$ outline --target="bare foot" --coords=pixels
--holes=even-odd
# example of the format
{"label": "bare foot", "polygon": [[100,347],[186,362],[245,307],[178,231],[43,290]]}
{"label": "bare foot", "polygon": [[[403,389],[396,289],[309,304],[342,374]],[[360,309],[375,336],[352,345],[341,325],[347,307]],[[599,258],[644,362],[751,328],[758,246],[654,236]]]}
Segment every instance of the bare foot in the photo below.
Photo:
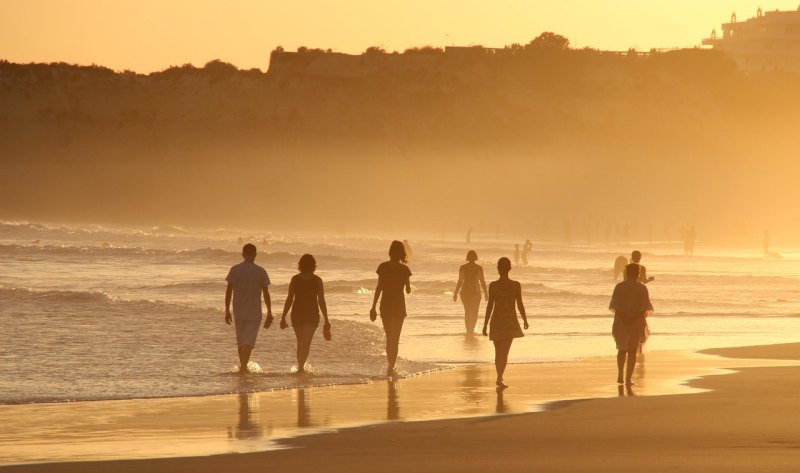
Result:
{"label": "bare foot", "polygon": [[496,383],[497,387],[501,389],[504,389],[508,387],[508,385],[504,384],[505,383],[501,380],[497,380]]}
{"label": "bare foot", "polygon": [[622,377],[618,377],[616,383],[622,385],[624,382]]}

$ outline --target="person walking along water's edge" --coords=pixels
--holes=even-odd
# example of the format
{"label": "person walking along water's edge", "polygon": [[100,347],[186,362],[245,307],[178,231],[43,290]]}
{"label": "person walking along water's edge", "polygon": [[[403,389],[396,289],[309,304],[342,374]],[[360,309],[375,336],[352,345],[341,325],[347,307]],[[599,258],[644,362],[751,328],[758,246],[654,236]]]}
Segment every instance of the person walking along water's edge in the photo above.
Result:
{"label": "person walking along water's edge", "polygon": [[617,383],[622,385],[624,376],[624,383],[628,386],[632,385],[632,376],[636,362],[638,350],[645,335],[646,325],[646,317],[653,312],[653,308],[647,287],[639,281],[639,264],[632,263],[626,266],[625,280],[617,284],[614,289],[609,307],[614,314],[614,321],[612,327],[612,334],[616,344],[618,374]]}
{"label": "person walking along water's edge", "polygon": [[380,299],[380,315],[386,337],[387,369],[387,378],[393,378],[397,376],[395,367],[399,348],[399,340],[404,321],[407,315],[405,302],[404,289],[407,294],[411,293],[410,277],[412,273],[406,264],[407,256],[405,248],[402,242],[396,240],[391,243],[389,250],[389,261],[382,262],[377,269],[378,281],[375,291],[372,307],[370,311],[370,320],[374,322],[377,318],[378,314],[376,307]]}
{"label": "person walking along water's edge", "polygon": [[473,335],[477,321],[482,292],[488,300],[487,288],[484,277],[483,268],[475,262],[478,258],[477,254],[474,250],[470,250],[467,254],[466,258],[467,262],[460,267],[459,272],[459,278],[453,294],[453,301],[456,302],[459,295],[460,294],[465,313],[465,329],[467,335]]}
{"label": "person walking along water's edge", "polygon": [[525,329],[529,328],[524,305],[522,299],[521,284],[508,278],[511,267],[509,258],[503,257],[498,260],[497,267],[500,278],[490,284],[485,319],[482,333],[493,341],[495,349],[495,362],[497,375],[496,384],[498,388],[503,389],[507,387],[503,380],[503,376],[508,360],[509,351],[514,338],[520,338],[524,336],[517,317],[516,309],[518,309],[523,320]]}
{"label": "person walking along water's edge", "polygon": [[312,341],[319,324],[321,311],[324,321],[324,325],[328,331],[330,326],[324,292],[323,282],[320,277],[314,274],[316,267],[316,260],[311,254],[303,254],[298,263],[298,269],[299,273],[292,277],[289,285],[287,297],[284,307],[280,324],[281,329],[285,329],[288,325],[286,321],[287,314],[291,307],[291,322],[297,341],[297,374],[305,373],[306,361],[309,355]]}
{"label": "person walking along water's edge", "polygon": [[[229,325],[234,321],[240,364],[240,374],[246,374],[248,370],[248,365],[256,340],[262,317],[261,299],[262,295],[267,308],[267,317],[264,325],[265,329],[269,328],[273,320],[271,305],[271,300],[268,288],[270,281],[266,270],[254,263],[257,253],[255,245],[249,243],[243,246],[242,255],[244,261],[232,267],[226,277],[227,285],[225,296],[225,323]],[[231,311],[231,302],[233,302],[233,315]]]}

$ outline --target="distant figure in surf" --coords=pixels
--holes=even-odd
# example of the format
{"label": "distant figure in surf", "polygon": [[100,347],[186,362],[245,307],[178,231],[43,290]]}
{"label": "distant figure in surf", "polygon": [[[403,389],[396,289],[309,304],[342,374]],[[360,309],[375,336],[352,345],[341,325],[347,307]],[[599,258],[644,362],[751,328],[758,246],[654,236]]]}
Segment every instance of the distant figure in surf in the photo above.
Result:
{"label": "distant figure in surf", "polygon": [[770,253],[769,249],[770,243],[770,235],[768,230],[764,230],[763,241],[763,246],[764,256],[765,260],[770,258]]}
{"label": "distant figure in surf", "polygon": [[624,275],[625,268],[629,262],[625,256],[620,255],[615,259],[614,268],[614,279],[615,281],[619,280],[620,276]]}
{"label": "distant figure in surf", "polygon": [[515,264],[519,264],[521,252],[520,251],[520,246],[517,242],[515,245],[514,254],[514,260]]}
{"label": "distant figure in surf", "polygon": [[[637,353],[647,337],[646,326],[647,328],[646,318],[653,310],[647,287],[639,281],[639,264],[632,263],[625,267],[625,280],[616,285],[608,308],[614,313],[614,320],[612,328],[612,334],[615,341],[617,350],[618,384],[623,384],[623,373],[625,385],[632,386],[632,376],[636,362]],[[627,370],[625,365],[627,357]]]}
{"label": "distant figure in surf", "polygon": [[640,251],[634,250],[631,255],[631,264],[635,264],[639,266],[639,277],[638,281],[644,284],[651,282],[656,278],[652,277],[647,278],[646,268],[640,263],[642,255]]}
{"label": "distant figure in surf", "polygon": [[528,264],[528,256],[531,251],[532,251],[533,245],[532,241],[530,239],[526,239],[526,240],[523,247],[522,256],[522,261],[525,266],[529,265]]}
{"label": "distant figure in surf", "polygon": [[389,261],[381,263],[377,269],[378,281],[375,291],[373,303],[370,313],[370,320],[375,321],[378,315],[376,307],[380,299],[380,314],[386,338],[387,365],[387,378],[394,378],[398,376],[395,368],[399,349],[399,341],[404,321],[407,315],[403,289],[406,293],[411,294],[410,276],[413,275],[407,265],[407,256],[405,248],[402,242],[396,240],[391,243],[389,251]]}
{"label": "distant figure in surf", "polygon": [[524,336],[517,317],[516,309],[518,309],[523,320],[525,329],[529,328],[521,293],[521,287],[520,283],[509,278],[509,273],[511,269],[511,263],[508,258],[503,257],[498,260],[497,267],[500,278],[489,285],[488,297],[485,320],[482,332],[484,336],[488,335],[493,342],[495,347],[496,383],[498,388],[503,389],[507,387],[503,379],[504,372],[507,364],[510,348],[514,338],[519,338]]}
{"label": "distant figure in surf", "polygon": [[466,235],[466,243],[469,244],[471,243],[471,236],[474,228],[470,227],[467,232]]}
{"label": "distant figure in surf", "polygon": [[281,329],[285,329],[288,325],[286,321],[287,314],[291,308],[291,322],[297,341],[297,373],[301,374],[305,372],[306,361],[309,355],[311,343],[320,321],[320,311],[324,319],[324,327],[326,335],[330,333],[330,329],[322,279],[314,273],[316,269],[316,260],[311,254],[303,254],[298,263],[298,269],[299,273],[291,278],[280,324]]}
{"label": "distant figure in surf", "polygon": [[[258,253],[256,248],[253,244],[249,243],[244,245],[242,250],[243,262],[233,266],[226,277],[227,285],[225,296],[225,323],[229,325],[234,321],[240,364],[240,374],[246,374],[248,365],[256,340],[262,317],[262,311],[261,300],[262,296],[267,308],[267,317],[264,325],[265,329],[269,328],[273,320],[271,305],[271,300],[268,288],[270,280],[265,269],[253,263]],[[231,302],[233,302],[233,316],[231,312]]]}
{"label": "distant figure in surf", "polygon": [[459,270],[459,278],[453,294],[453,301],[456,302],[459,295],[460,294],[465,313],[465,327],[467,335],[473,335],[477,321],[482,292],[488,300],[487,288],[484,277],[483,268],[475,262],[478,258],[477,254],[474,250],[470,250],[466,256],[467,263],[463,264]]}

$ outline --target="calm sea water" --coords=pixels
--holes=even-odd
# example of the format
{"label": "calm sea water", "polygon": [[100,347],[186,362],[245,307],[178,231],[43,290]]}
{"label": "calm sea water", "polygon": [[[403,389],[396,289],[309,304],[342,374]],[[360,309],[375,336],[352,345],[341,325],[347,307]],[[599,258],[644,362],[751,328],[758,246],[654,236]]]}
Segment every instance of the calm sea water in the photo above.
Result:
{"label": "calm sea water", "polygon": [[[378,264],[386,259],[388,238],[295,235],[221,229],[135,228],[0,222],[0,403],[60,402],[82,400],[205,395],[315,385],[369,382],[385,372],[382,330],[368,319]],[[569,246],[536,243],[528,266],[515,266],[511,277],[521,282],[532,329],[512,346],[511,362],[551,362],[615,353],[610,331],[612,317],[607,308],[614,283],[611,270],[615,257],[636,248],[643,250],[648,273],[657,279],[649,286],[656,311],[649,321],[652,335],[646,350],[671,350],[795,341],[800,313],[800,252],[782,249],[783,260],[763,260],[758,251],[698,247],[695,256],[683,256],[678,244],[657,243],[620,246]],[[318,258],[318,274],[323,278],[333,327],[334,341],[315,338],[310,359],[312,375],[299,377],[292,374],[295,347],[292,329],[262,329],[253,357],[263,372],[242,383],[234,373],[237,362],[233,329],[223,323],[224,278],[230,266],[240,261],[241,238],[259,246],[258,262],[270,271],[274,313],[279,317],[289,282],[301,253],[310,252]],[[401,341],[399,370],[407,375],[437,369],[455,363],[492,361],[492,344],[484,337],[464,337],[462,304],[451,301],[458,271],[468,249],[477,249],[489,282],[496,278],[495,263],[500,256],[512,256],[513,240],[499,238],[472,243],[410,239],[413,293],[406,298],[409,314]]]}

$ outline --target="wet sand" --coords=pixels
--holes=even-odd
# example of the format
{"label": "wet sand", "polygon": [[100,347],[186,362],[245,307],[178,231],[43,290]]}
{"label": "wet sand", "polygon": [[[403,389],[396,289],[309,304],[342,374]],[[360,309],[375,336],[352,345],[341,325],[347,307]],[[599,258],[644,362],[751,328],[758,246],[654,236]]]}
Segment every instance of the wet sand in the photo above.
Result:
{"label": "wet sand", "polygon": [[[800,418],[800,366],[795,362],[774,362],[770,359],[800,360],[800,344],[765,347],[713,350],[707,355],[676,353],[649,353],[632,392],[618,391],[612,358],[593,359],[570,363],[510,366],[505,378],[512,387],[499,394],[492,386],[493,366],[473,365],[389,383],[199,398],[96,402],[31,406],[2,406],[0,414],[4,427],[0,442],[2,463],[54,461],[58,463],[6,466],[0,472],[186,471],[260,471],[278,468],[338,471],[615,471],[632,468],[654,471],[797,471],[800,434],[796,426]],[[148,456],[181,456],[176,458],[121,460]]]}

